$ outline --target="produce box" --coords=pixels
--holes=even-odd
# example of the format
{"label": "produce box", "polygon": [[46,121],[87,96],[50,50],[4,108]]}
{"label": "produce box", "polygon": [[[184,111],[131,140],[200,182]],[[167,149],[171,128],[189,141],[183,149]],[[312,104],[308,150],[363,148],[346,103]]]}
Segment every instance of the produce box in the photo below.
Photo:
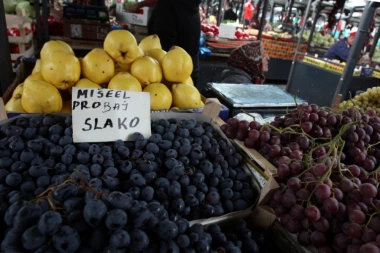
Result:
{"label": "produce box", "polygon": [[[257,172],[256,178],[258,178],[260,182],[263,181],[267,181],[274,177],[276,177],[277,173],[277,168],[272,164],[256,150],[254,149],[248,148],[243,144],[245,143],[236,139],[230,139],[230,140],[239,151],[245,158],[247,163]],[[217,122],[219,126],[226,124],[226,120],[219,119]],[[258,114],[254,113],[250,115],[260,115]]]}
{"label": "produce box", "polygon": [[[276,216],[272,208],[268,206],[269,202],[273,195],[273,192],[277,190],[279,186],[275,179],[277,175],[277,168],[272,164],[255,149],[247,148],[242,141],[236,139],[230,140],[245,158],[247,163],[260,174],[260,176],[266,180],[266,182],[261,191],[260,199],[258,205],[254,210],[248,221],[251,227],[260,227],[270,231],[271,240],[275,242],[275,245],[285,253],[316,253],[315,248],[309,247],[306,248],[300,245],[297,241],[296,235],[290,233],[285,229]],[[232,224],[239,216],[223,222],[217,223],[222,225],[228,225]],[[220,126],[226,123],[223,121],[218,121],[219,126]],[[272,252],[278,252],[277,250]]]}
{"label": "produce box", "polygon": [[[216,221],[212,223],[205,223],[201,222],[207,229],[211,227],[210,225],[214,225],[215,224],[219,225],[223,233],[228,234],[235,234],[240,231],[236,231],[236,226],[238,222],[241,222],[242,218],[247,223],[247,228],[251,230],[252,234],[254,234],[258,232],[264,234],[264,242],[255,241],[260,245],[260,252],[283,252],[282,249],[273,243],[273,229],[275,225],[276,221],[276,217],[272,210],[266,204],[267,200],[272,197],[274,191],[278,188],[278,184],[271,178],[263,188],[260,195],[259,205],[248,215],[236,215],[232,216],[228,219]],[[253,252],[251,251],[243,251],[241,252]],[[258,240],[258,237],[253,239]]]}
{"label": "produce box", "polygon": [[272,240],[276,242],[276,245],[280,248],[281,248],[284,253],[315,253],[317,252],[315,248],[306,248],[299,244],[295,235],[294,234],[290,234],[281,224],[277,219],[273,224],[271,231]]}
{"label": "produce box", "polygon": [[[279,115],[265,125],[260,122],[239,121],[238,117],[229,120],[221,128],[227,137],[244,141],[245,146],[256,150],[278,169],[275,179],[281,186],[268,203],[272,207],[279,218],[273,227],[274,233],[273,241],[277,244],[286,252],[379,252],[380,246],[376,241],[380,234],[377,206],[380,202],[378,184],[379,148],[373,145],[377,133],[372,129],[377,127],[379,118],[375,109],[362,109],[355,107],[348,108],[344,111],[304,104],[300,104],[296,109],[283,116]],[[360,144],[361,149],[351,148],[354,143]],[[359,136],[365,136],[359,143]],[[356,243],[354,238],[361,238]],[[309,246],[303,248],[300,244]],[[361,117],[357,118],[359,112]],[[330,126],[323,129],[326,125]]]}
{"label": "produce box", "polygon": [[[225,221],[229,219],[238,217],[243,218],[249,217],[252,212],[252,208],[265,199],[268,198],[268,194],[264,195],[260,194],[260,190],[254,177],[251,177],[254,194],[253,206],[245,210],[230,213],[217,217],[199,220],[194,220],[190,222],[190,225],[197,223],[201,223],[203,225],[213,224],[212,223]],[[209,123],[215,130],[218,133],[223,137],[223,134],[217,125],[206,115],[192,114],[166,113],[157,114],[151,114],[151,119],[154,121],[165,119],[196,119],[200,123]],[[14,122],[18,119],[22,122],[23,117],[32,117],[37,115],[23,115],[20,117],[0,122],[1,125],[9,123]],[[65,180],[62,185],[58,184],[52,191],[65,185],[71,184],[70,180]],[[79,169],[77,164],[78,170],[72,173],[72,178],[79,174],[82,170]],[[42,197],[40,194],[35,193],[35,195],[40,196],[39,200],[42,200],[43,196],[47,196],[44,194],[49,194],[48,192],[44,192]],[[64,115],[56,115],[52,117],[58,119]],[[88,180],[84,177],[77,177],[78,180]],[[70,127],[69,121],[65,121],[66,127]],[[128,215],[128,221],[136,218]],[[45,130],[45,134],[40,134],[47,137],[49,133]],[[270,183],[266,185],[266,189],[274,184]],[[44,124],[48,125],[49,120],[44,120]],[[62,209],[57,209],[56,212],[62,212]],[[246,173],[250,173],[249,169],[245,169]],[[86,187],[85,190],[89,190],[91,191],[90,187]],[[58,198],[58,193],[53,195],[56,198]],[[125,171],[121,172],[120,170],[119,174],[126,173]],[[81,147],[79,143],[74,145],[79,145],[78,148]],[[51,171],[51,176],[55,172]],[[105,199],[101,198],[102,201],[106,201]],[[86,219],[87,222],[92,222],[88,220],[90,219]],[[110,190],[109,195],[113,191],[109,189]],[[55,203],[55,205],[60,205],[59,203]],[[78,186],[82,184],[74,184]],[[270,190],[274,190],[271,186]],[[50,122],[54,122],[52,119]],[[46,156],[41,154],[42,156],[44,157]],[[87,186],[87,184],[83,184],[83,185]],[[10,245],[13,246],[18,246],[16,245]],[[93,232],[91,229],[89,231]],[[83,236],[83,231],[81,233]],[[53,125],[54,123],[49,124]],[[3,219],[0,221],[3,222]],[[63,220],[66,222],[66,219]]]}
{"label": "produce box", "polygon": [[259,173],[260,175],[264,176],[265,179],[269,180],[269,178],[274,177],[277,175],[277,168],[274,166],[264,157],[257,151],[254,149],[247,148],[244,144],[244,142],[234,139],[235,140],[231,140],[245,156],[247,159],[249,164],[253,166]]}
{"label": "produce box", "polygon": [[93,6],[83,5],[69,4],[63,8],[63,29],[64,37],[70,39],[97,40],[104,40],[106,36],[109,32],[111,28],[109,20],[109,16],[108,9],[104,6]]}
{"label": "produce box", "polygon": [[[269,190],[264,190],[264,196],[261,195],[261,190],[258,182],[252,171],[251,172],[250,167],[245,164],[243,169],[252,176],[252,185],[254,190],[257,195],[254,200],[254,205],[243,211],[238,211],[230,213],[217,217],[210,218],[206,219],[198,220],[191,221],[190,224],[200,223],[204,225],[215,223],[215,222],[227,220],[232,217],[248,217],[254,208],[260,201],[261,199],[265,198]],[[181,119],[190,119],[195,118],[199,122],[206,122],[211,124],[216,132],[223,136],[226,140],[227,139],[223,132],[220,129],[219,125],[211,119],[208,115],[195,113],[187,113],[165,112],[153,113],[151,115],[151,120],[155,121],[161,119],[168,119],[172,118]],[[272,193],[274,190],[272,185],[268,185],[267,187],[271,186]]]}
{"label": "produce box", "polygon": [[149,7],[142,7],[140,13],[133,13],[127,12],[124,10],[123,3],[116,2],[116,19],[117,21],[122,23],[126,23],[143,26],[147,26],[148,22],[153,11],[153,8]]}
{"label": "produce box", "polygon": [[92,40],[104,40],[111,28],[110,23],[102,23],[98,21],[88,20],[73,19],[69,19],[65,18],[63,23],[64,29],[64,37],[69,39]]}

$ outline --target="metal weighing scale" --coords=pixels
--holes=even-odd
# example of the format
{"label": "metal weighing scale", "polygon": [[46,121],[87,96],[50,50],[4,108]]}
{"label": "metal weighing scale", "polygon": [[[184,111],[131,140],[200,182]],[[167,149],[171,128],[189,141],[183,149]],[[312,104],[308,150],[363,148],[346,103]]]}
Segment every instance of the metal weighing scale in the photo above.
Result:
{"label": "metal weighing scale", "polygon": [[[241,84],[208,83],[208,96],[212,95],[220,99],[222,104],[226,105],[230,111],[230,118],[241,112],[241,108],[247,112],[256,113],[261,114],[264,118],[286,113],[286,112],[296,108],[296,104],[293,96],[275,85],[263,85]],[[305,101],[297,97],[296,101],[299,104],[304,103]]]}

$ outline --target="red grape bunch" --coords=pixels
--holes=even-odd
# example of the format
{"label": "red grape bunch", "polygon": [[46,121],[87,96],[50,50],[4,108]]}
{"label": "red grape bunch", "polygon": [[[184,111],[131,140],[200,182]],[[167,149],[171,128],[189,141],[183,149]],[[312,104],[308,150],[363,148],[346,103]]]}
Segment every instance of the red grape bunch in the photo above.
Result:
{"label": "red grape bunch", "polygon": [[[311,245],[318,248],[318,252],[354,252],[365,253],[380,252],[380,191],[378,190],[380,174],[380,168],[378,162],[380,158],[380,119],[374,110],[365,111],[353,108],[338,112],[327,109],[319,108],[315,105],[301,105],[284,116],[277,116],[273,122],[262,126],[256,122],[241,122],[231,119],[221,127],[224,133],[230,138],[234,137],[239,140],[243,140],[246,147],[255,149],[277,168],[276,180],[281,183],[282,188],[275,193],[270,203],[282,224],[289,232],[297,234],[298,243],[305,246]],[[248,124],[249,128],[244,127]]]}

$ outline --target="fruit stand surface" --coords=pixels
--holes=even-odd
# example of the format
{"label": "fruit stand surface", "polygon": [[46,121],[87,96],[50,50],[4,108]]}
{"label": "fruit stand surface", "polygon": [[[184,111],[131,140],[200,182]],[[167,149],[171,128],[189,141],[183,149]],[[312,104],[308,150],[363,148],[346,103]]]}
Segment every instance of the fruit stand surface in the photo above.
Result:
{"label": "fruit stand surface", "polygon": [[[330,106],[332,102],[336,87],[342,74],[301,61],[296,61],[292,75],[291,81],[288,92],[295,95],[299,90],[298,96],[307,101],[309,104],[314,103],[320,106]],[[354,97],[356,91],[363,90],[367,90],[367,89],[378,85],[378,79],[371,77],[367,77],[353,76],[353,77],[349,85],[349,89],[347,93],[343,94],[343,100],[347,100],[350,96],[350,92]]]}

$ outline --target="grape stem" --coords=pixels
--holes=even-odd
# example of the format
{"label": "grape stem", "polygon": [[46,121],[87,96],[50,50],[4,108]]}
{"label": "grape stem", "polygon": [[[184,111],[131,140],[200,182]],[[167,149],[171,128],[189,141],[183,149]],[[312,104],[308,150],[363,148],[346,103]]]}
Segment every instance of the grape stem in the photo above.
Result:
{"label": "grape stem", "polygon": [[374,171],[367,173],[368,177],[369,176],[376,174],[378,174],[376,173],[380,171],[380,165],[379,167],[374,170]]}
{"label": "grape stem", "polygon": [[[338,159],[338,162],[339,170],[342,176],[343,176],[340,165],[340,157],[341,156],[337,157],[338,149],[337,151],[337,146],[340,147],[340,155],[345,143],[341,138],[341,136],[353,125],[357,123],[353,122],[352,122],[345,125],[341,128],[339,132],[334,138],[334,139],[327,143],[322,144],[312,149],[306,156],[309,157],[309,160],[312,160],[312,156],[313,152],[322,147],[326,146],[330,146],[329,150],[325,156],[321,164],[325,164],[331,153],[334,151],[333,159],[332,160],[331,164],[328,169],[322,177],[318,180],[317,184],[322,184],[326,178],[330,176],[332,172],[332,169],[334,165],[334,159]],[[309,205],[311,199],[316,188],[314,188],[312,192],[311,192],[307,201],[308,205]],[[297,176],[298,178],[304,174],[312,169],[312,167],[311,167],[301,173]]]}
{"label": "grape stem", "polygon": [[[377,214],[378,213],[374,213],[372,214],[371,214],[369,218],[367,224],[366,222],[365,228],[367,228],[372,219],[373,216]],[[376,208],[376,207],[375,206],[375,208]]]}
{"label": "grape stem", "polygon": [[[295,124],[282,129],[279,129],[272,125],[268,123],[265,124],[261,126],[263,127],[260,128],[260,132],[264,130],[262,129],[266,126],[267,126],[273,129],[277,132],[281,134],[281,135],[286,134],[304,135],[308,137],[309,139],[314,140],[316,140],[315,139],[303,131],[300,125],[299,124]],[[292,128],[297,128],[297,127],[301,129],[302,133],[296,131]]]}
{"label": "grape stem", "polygon": [[379,143],[380,145],[380,142],[377,142],[377,143],[369,145],[366,150],[366,151],[368,154],[368,150],[374,146],[378,145]]}
{"label": "grape stem", "polygon": [[294,101],[296,105],[297,108],[298,106],[297,99],[298,93],[299,95],[299,91],[298,89],[294,96]]}
{"label": "grape stem", "polygon": [[253,118],[254,121],[256,121],[255,116],[252,115],[243,109],[241,109],[242,112],[249,116]]}

